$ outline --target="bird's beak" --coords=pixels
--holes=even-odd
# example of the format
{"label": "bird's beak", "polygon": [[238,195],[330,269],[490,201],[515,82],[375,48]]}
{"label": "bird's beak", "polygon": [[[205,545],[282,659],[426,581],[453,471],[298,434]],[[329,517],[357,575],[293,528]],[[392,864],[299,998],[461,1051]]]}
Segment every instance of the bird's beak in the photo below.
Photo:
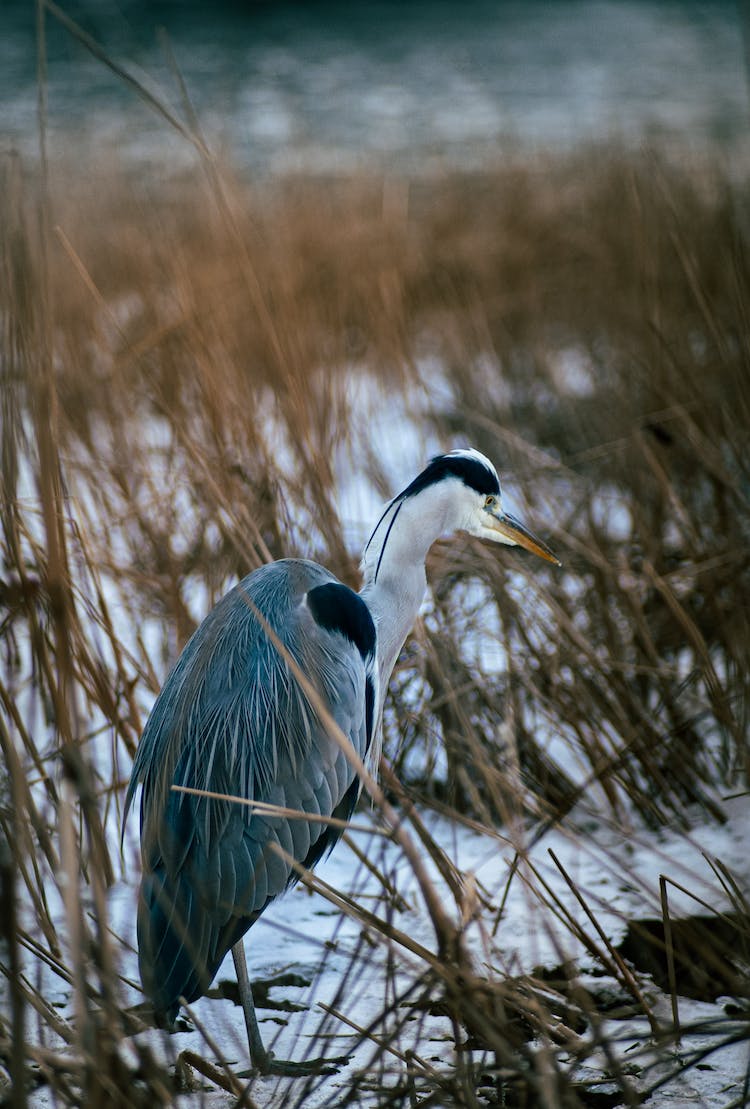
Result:
{"label": "bird's beak", "polygon": [[527,550],[549,562],[559,566],[560,562],[547,546],[518,520],[510,514],[505,513],[499,514],[491,513],[489,525],[491,531],[497,532],[497,540],[513,545],[517,545]]}

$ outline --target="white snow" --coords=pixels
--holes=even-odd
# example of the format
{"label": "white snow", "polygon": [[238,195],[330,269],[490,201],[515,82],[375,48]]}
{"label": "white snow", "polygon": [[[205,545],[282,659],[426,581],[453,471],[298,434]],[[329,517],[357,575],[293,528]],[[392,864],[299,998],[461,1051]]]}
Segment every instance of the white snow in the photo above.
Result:
{"label": "white snow", "polygon": [[[696,898],[719,910],[728,901],[705,856],[721,859],[744,890],[750,886],[750,805],[745,797],[726,802],[727,824],[707,824],[699,812],[690,831],[646,831],[633,819],[618,827],[592,793],[586,803],[534,844],[534,827],[478,831],[436,814],[423,813],[428,829],[468,884],[485,892],[488,904],[467,927],[466,937],[478,965],[500,979],[571,959],[590,974],[592,955],[554,913],[551,899],[590,932],[591,924],[554,863],[552,851],[576,885],[608,940],[621,941],[629,918],[660,915],[659,876],[664,875],[691,893],[669,886],[670,912],[676,916],[702,911]],[[413,1049],[439,1069],[452,1065],[452,1030],[448,1018],[427,1014],[404,1021],[405,1010],[398,1007],[380,1024],[379,1017],[427,969],[417,956],[299,886],[271,906],[246,937],[251,977],[268,978],[287,972],[301,975],[310,985],[275,987],[271,997],[299,1005],[298,1012],[260,1011],[261,1029],[269,1045],[281,1057],[353,1052],[350,1062],[335,1074],[310,1080],[266,1078],[252,1080],[252,1096],[258,1105],[331,1104],[371,1065],[376,1047],[322,1007],[334,1006],[359,1028],[371,1026],[389,1045],[372,1090],[362,1089],[359,1105],[378,1105],[378,1087],[403,1075],[403,1054]],[[362,373],[351,374],[347,400],[354,423],[349,443],[367,443],[393,493],[437,450],[465,444],[439,442],[429,428],[430,406],[442,388],[439,368],[427,362],[418,383],[395,398],[381,382]],[[414,875],[399,846],[378,833],[376,815],[365,806],[357,813],[351,839],[399,895],[393,898],[344,842],[317,870],[317,876],[433,952],[437,942]],[[135,1039],[149,1044],[156,1056],[172,1061],[185,1048],[214,1060],[200,1027],[205,1029],[226,1060],[241,1069],[248,1056],[240,1010],[227,1000],[206,997],[195,1003],[196,1028],[172,1034],[147,1030]],[[737,1098],[748,1068],[748,1043],[724,1047],[708,1059],[704,1070],[693,1067],[667,1081],[648,1103],[655,1107],[692,1102],[708,1106],[728,1105]],[[624,1065],[653,1066],[636,1080],[646,1087],[660,1069],[671,1075],[697,1046],[719,1043],[727,1031],[727,1022],[688,1038],[668,1053],[653,1041],[644,1020],[608,1021],[605,1028],[617,1039],[616,1053]],[[135,912],[138,871],[137,818],[135,812],[125,834],[121,869],[107,901],[122,975],[137,983]],[[381,505],[382,494],[368,477],[367,459],[350,446],[341,447],[335,459],[341,509],[353,551],[361,547]],[[154,619],[131,626],[127,596],[103,573],[102,585],[123,642],[135,652],[138,635],[155,648],[163,639]],[[67,1020],[74,1016],[70,987],[25,952],[26,971]],[[505,649],[498,627],[489,625],[486,640],[466,642],[466,662],[487,672],[501,672]],[[122,760],[101,720],[88,720],[90,755],[104,782],[113,776],[113,760]],[[585,781],[586,772],[568,743],[550,734],[548,752],[575,781]],[[711,1005],[680,999],[682,1025],[722,1015],[721,1002]],[[285,464],[290,448],[269,405],[263,417]],[[120,830],[117,806],[109,806],[105,827],[116,867]],[[54,875],[48,873],[46,887],[52,911],[65,935],[64,914]],[[622,507],[616,500],[598,505],[603,525],[618,531]],[[231,1094],[185,1095],[181,1104],[232,1105]],[[458,920],[459,911],[433,864],[425,862],[449,912]],[[609,1065],[589,1057],[586,1075],[598,1079]],[[43,1087],[31,1098],[33,1105],[53,1104],[52,1095]],[[123,986],[122,1005],[140,1002],[139,990]],[[482,605],[480,585],[466,587],[469,604]],[[235,979],[231,959],[226,960],[216,979]],[[659,995],[656,1010],[668,1021],[668,999]],[[127,543],[114,530],[115,550],[127,555]],[[164,447],[157,427],[153,429],[155,455]],[[506,892],[516,850],[522,859]],[[29,1039],[39,1037],[38,1023],[29,1020]],[[23,680],[18,702],[25,713]],[[41,802],[42,786],[33,787]]]}

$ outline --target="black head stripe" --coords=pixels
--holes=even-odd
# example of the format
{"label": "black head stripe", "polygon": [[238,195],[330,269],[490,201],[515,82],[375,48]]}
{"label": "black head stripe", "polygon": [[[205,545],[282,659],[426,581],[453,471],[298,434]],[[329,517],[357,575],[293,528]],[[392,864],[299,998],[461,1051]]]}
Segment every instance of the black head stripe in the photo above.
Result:
{"label": "black head stripe", "polygon": [[470,454],[452,453],[434,457],[423,472],[416,477],[400,496],[404,499],[417,494],[430,486],[450,477],[455,477],[462,481],[465,485],[483,495],[498,495],[500,491],[499,481],[493,470],[479,458]]}
{"label": "black head stripe", "polygon": [[374,655],[376,644],[376,631],[369,608],[357,593],[340,583],[331,582],[311,589],[307,594],[307,603],[314,619],[319,626],[327,630],[341,634],[351,641],[357,648],[364,661]]}

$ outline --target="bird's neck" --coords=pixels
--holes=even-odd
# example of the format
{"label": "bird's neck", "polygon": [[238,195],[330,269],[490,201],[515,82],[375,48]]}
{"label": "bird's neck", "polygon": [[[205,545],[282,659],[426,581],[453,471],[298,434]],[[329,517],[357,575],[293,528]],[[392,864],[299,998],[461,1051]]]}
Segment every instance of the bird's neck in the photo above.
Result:
{"label": "bird's neck", "polygon": [[377,629],[381,705],[385,696],[392,671],[404,642],[415,622],[426,591],[425,559],[432,543],[451,526],[450,507],[441,497],[422,494],[419,505],[408,499],[391,503],[378,524],[366,547],[362,563],[364,579],[361,595],[370,609]]}
{"label": "bird's neck", "polygon": [[423,562],[420,566],[403,569],[398,575],[381,574],[376,581],[365,582],[360,594],[369,607],[377,630],[378,648],[380,701],[384,700],[392,671],[401,649],[416,620],[426,589],[425,567]]}

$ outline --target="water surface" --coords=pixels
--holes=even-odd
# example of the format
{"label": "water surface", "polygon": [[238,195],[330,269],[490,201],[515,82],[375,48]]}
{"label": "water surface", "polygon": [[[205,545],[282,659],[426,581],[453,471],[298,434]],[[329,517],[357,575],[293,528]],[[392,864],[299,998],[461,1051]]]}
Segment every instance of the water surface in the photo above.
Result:
{"label": "water surface", "polygon": [[[733,3],[681,3],[650,0],[503,3],[475,0],[464,4],[378,1],[357,6],[331,3],[146,3],[133,0],[75,0],[64,8],[115,58],[184,117],[184,106],[167,56],[171,49],[212,147],[228,149],[237,163],[258,172],[294,169],[346,169],[363,164],[412,169],[491,163],[518,146],[564,148],[613,136],[630,143],[678,143],[689,148],[733,151],[747,142],[748,100],[740,6]],[[53,149],[72,150],[83,160],[109,150],[140,162],[190,155],[166,124],[49,16],[46,21],[50,139]],[[4,142],[32,155],[36,147],[36,50],[33,3],[6,0],[0,20],[0,94]]]}

